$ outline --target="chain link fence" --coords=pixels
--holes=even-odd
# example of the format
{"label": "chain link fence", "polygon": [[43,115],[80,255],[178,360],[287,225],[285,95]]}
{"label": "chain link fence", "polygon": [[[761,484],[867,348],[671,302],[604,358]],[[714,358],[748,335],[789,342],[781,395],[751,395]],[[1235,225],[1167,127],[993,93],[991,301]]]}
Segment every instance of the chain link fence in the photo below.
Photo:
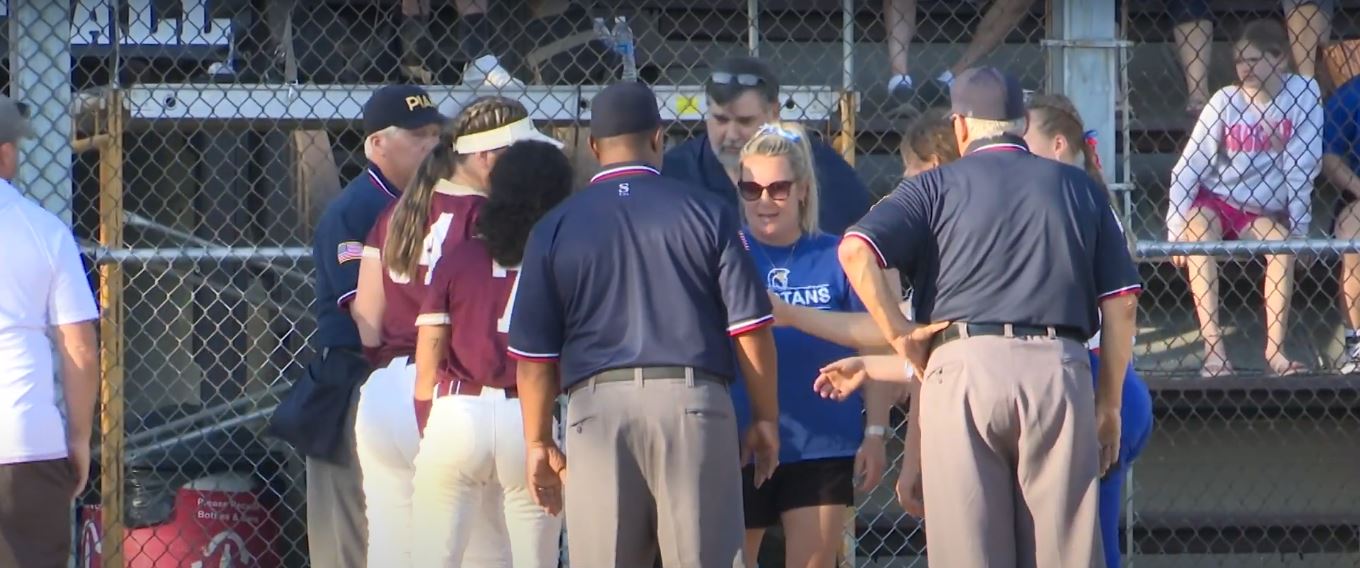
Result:
{"label": "chain link fence", "polygon": [[[1345,208],[1360,185],[1353,184],[1360,110],[1346,92],[1355,89],[1358,6],[1353,2],[1187,2],[1161,10],[1126,1],[1121,15],[1123,36],[1134,45],[1127,53],[1128,109],[1122,120],[1124,174],[1132,183],[1129,215],[1146,279],[1136,363],[1156,391],[1157,429],[1133,476],[1133,551],[1158,562],[1172,557],[1197,566],[1338,566],[1356,563],[1358,501],[1354,476],[1335,476],[1335,472],[1357,470],[1353,449],[1357,422],[1352,331],[1358,325],[1343,291],[1356,274],[1347,254],[1356,251]],[[1313,78],[1321,89],[1310,92],[1306,78]]]}
{"label": "chain link fence", "polygon": [[[899,131],[912,116],[947,103],[944,77],[978,63],[1005,67],[1036,91],[1054,82],[1055,18],[1062,1],[823,0],[666,2],[193,0],[8,0],[9,91],[30,106],[41,137],[27,148],[18,186],[70,222],[87,251],[100,304],[103,377],[94,482],[79,504],[79,565],[307,566],[303,462],[290,448],[262,434],[264,421],[313,353],[311,230],[323,207],[363,166],[360,107],[379,84],[402,81],[424,83],[447,113],[479,95],[500,91],[523,102],[537,121],[560,137],[588,176],[589,101],[602,85],[633,74],[655,86],[674,143],[702,133],[707,102],[702,88],[712,61],[750,52],[774,63],[783,83],[781,116],[810,125],[852,162],[873,193],[887,193],[900,178]],[[1330,12],[1304,7],[1287,12],[1276,1],[1206,2],[1201,12],[1168,1],[1124,1],[1118,13],[1119,37],[1082,39],[1118,58],[1118,83],[1111,169],[1146,280],[1136,363],[1154,386],[1158,426],[1129,487],[1124,540],[1129,561],[1138,566],[1353,566],[1360,551],[1356,440],[1360,383],[1346,375],[1348,318],[1343,253],[1356,250],[1344,203],[1360,183],[1320,174],[1309,205],[1313,220],[1306,240],[1171,243],[1166,231],[1169,194],[1201,105],[1234,81],[1234,61],[1254,58],[1233,48],[1246,22],[1264,17],[1280,23],[1290,43],[1318,29],[1324,47],[1312,66],[1328,97],[1358,68],[1356,1],[1338,0]],[[925,566],[922,525],[902,512],[892,492],[905,436],[903,415],[895,412],[885,480],[848,514],[844,566]],[[1168,260],[1183,253],[1202,274],[1209,254],[1223,257],[1218,293],[1218,334],[1203,325],[1185,269]],[[1263,262],[1267,253],[1296,252],[1287,311],[1263,307],[1282,284]],[[1308,369],[1301,377],[1245,380],[1266,373],[1274,346]],[[1234,129],[1234,144],[1274,144],[1289,132]],[[1230,365],[1206,365],[1205,337],[1220,336]],[[618,54],[619,16],[634,40],[635,69]],[[768,537],[762,566],[783,561],[778,534]],[[1360,108],[1351,107],[1343,131],[1355,136]],[[1267,314],[1291,318],[1271,335]]]}

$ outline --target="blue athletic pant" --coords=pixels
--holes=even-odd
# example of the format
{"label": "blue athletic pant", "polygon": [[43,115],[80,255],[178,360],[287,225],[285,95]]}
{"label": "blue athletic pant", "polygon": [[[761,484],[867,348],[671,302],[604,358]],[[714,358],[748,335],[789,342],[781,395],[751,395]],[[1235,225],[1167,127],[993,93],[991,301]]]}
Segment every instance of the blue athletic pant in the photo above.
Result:
{"label": "blue athletic pant", "polygon": [[[1129,465],[1139,456],[1149,437],[1152,427],[1152,407],[1149,389],[1130,363],[1125,376],[1121,414],[1121,438],[1118,462],[1099,483],[1099,514],[1102,543],[1108,568],[1119,568],[1120,562],[1119,521],[1122,503],[1122,489],[1125,484]],[[1099,369],[1097,354],[1090,353],[1093,374]]]}

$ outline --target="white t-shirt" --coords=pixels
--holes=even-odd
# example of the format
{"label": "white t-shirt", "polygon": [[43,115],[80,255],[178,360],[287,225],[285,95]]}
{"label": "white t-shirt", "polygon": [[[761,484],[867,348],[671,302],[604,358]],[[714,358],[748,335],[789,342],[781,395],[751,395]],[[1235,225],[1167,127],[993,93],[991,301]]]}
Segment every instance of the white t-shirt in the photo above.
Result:
{"label": "white t-shirt", "polygon": [[71,230],[59,219],[22,195],[7,181],[0,179],[0,281],[0,464],[19,463],[63,458],[67,456],[65,427],[57,402],[54,348],[49,333],[50,327],[98,319],[98,313]]}
{"label": "white t-shirt", "polygon": [[1201,114],[1171,175],[1167,224],[1169,238],[1176,238],[1184,229],[1195,198],[1201,186],[1237,207],[1251,212],[1287,215],[1291,236],[1306,237],[1311,221],[1311,199],[1314,179],[1321,170],[1323,114],[1318,83],[1312,78],[1290,74],[1285,77],[1283,89],[1266,108],[1254,104],[1238,86],[1228,86],[1215,93]]}

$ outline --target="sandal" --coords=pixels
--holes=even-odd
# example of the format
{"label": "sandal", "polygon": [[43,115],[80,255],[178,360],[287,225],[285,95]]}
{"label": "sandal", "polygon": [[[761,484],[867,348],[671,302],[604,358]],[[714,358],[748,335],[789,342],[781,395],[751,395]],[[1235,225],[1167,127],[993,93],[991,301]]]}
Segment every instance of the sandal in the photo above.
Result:
{"label": "sandal", "polygon": [[1206,360],[1200,371],[1200,377],[1204,379],[1210,379],[1233,375],[1235,371],[1232,365],[1226,359],[1222,359],[1217,362],[1210,362]]}
{"label": "sandal", "polygon": [[1295,361],[1288,361],[1288,364],[1282,368],[1278,368],[1270,364],[1269,372],[1269,376],[1280,377],[1296,376],[1308,372],[1308,368],[1305,364]]}

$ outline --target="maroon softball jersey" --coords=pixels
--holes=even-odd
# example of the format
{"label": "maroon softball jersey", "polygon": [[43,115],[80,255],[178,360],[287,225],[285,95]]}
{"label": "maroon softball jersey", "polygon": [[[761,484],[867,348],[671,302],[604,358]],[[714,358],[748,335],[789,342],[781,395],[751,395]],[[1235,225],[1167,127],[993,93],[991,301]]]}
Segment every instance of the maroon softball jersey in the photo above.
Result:
{"label": "maroon softball jersey", "polygon": [[417,325],[450,325],[448,354],[439,374],[440,381],[457,380],[495,388],[510,388],[516,385],[516,365],[506,352],[511,311],[519,277],[519,267],[501,267],[494,262],[483,241],[473,237],[450,250],[435,271],[434,282],[429,286]]}
{"label": "maroon softball jersey", "polygon": [[[417,335],[416,319],[433,275],[432,267],[445,265],[449,252],[470,238],[475,226],[477,212],[485,201],[485,196],[470,188],[441,180],[432,196],[427,221],[427,232],[424,240],[417,273],[409,276],[395,275],[384,260],[383,283],[385,305],[381,326],[381,345],[378,351],[379,360],[384,362],[396,357],[414,355]],[[365,256],[381,259],[381,251],[387,238],[388,229],[395,203],[382,213],[366,240]]]}

